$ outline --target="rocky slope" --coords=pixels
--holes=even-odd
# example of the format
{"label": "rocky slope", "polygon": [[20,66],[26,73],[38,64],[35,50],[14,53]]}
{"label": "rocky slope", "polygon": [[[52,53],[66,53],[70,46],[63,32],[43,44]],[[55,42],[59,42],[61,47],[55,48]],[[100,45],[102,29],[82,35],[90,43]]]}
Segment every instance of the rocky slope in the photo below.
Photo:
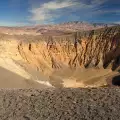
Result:
{"label": "rocky slope", "polygon": [[[1,47],[0,49],[1,53],[0,56],[5,59],[9,58],[13,60],[18,64],[25,68],[28,73],[29,69],[27,66],[29,66],[37,71],[37,76],[35,72],[35,80],[37,80],[37,82],[41,82],[39,80],[43,79],[49,81],[53,86],[58,87],[86,87],[90,86],[94,87],[98,86],[102,86],[106,85],[105,78],[111,75],[116,74],[116,72],[112,72],[111,70],[115,70],[119,71],[120,59],[120,26],[114,27],[107,27],[102,29],[83,32],[77,32],[65,35],[56,36],[44,35],[46,36],[20,35],[9,35],[1,34],[1,39],[0,43]],[[25,65],[22,64],[24,63]]]}
{"label": "rocky slope", "polygon": [[[107,84],[102,80],[106,77],[105,76],[107,77],[110,72],[109,70],[119,70],[120,60],[120,28],[119,26],[117,27],[113,27],[91,31],[73,33],[69,35],[55,36],[38,36],[38,38],[35,38],[30,40],[29,37],[24,40],[20,41],[20,42],[18,46],[18,50],[23,59],[26,61],[39,71],[50,78],[53,82],[52,84],[57,85],[56,81],[60,81],[58,86],[61,84],[65,84],[64,86],[72,87],[71,86],[70,82],[73,84],[71,81],[74,81],[75,86],[84,86],[85,83],[85,79],[91,78],[92,80],[91,82],[86,82],[92,84],[93,80],[95,82],[95,86],[99,86],[99,84],[103,84],[101,85]],[[85,70],[87,68],[91,69],[90,71],[93,71],[93,73]],[[83,74],[86,73],[87,78],[84,76],[82,79],[82,74]],[[77,83],[77,81],[81,81],[83,79],[84,82],[80,83]],[[93,68],[97,69],[99,70],[92,70],[92,67]],[[103,70],[107,68],[108,72]],[[94,79],[95,76],[98,81]],[[100,81],[101,79],[102,83],[100,83],[99,79]],[[102,75],[103,78],[101,78]],[[80,72],[83,71],[85,72]]]}
{"label": "rocky slope", "polygon": [[[45,69],[49,70],[56,69],[61,69],[65,67],[75,68],[79,68],[83,67],[87,68],[92,67],[105,67],[109,62],[110,61],[118,59],[120,55],[120,27],[110,27],[112,28],[100,29],[95,31],[83,32],[79,32],[64,36],[42,36],[37,40],[38,39],[33,40],[21,41],[19,45],[18,44],[18,49],[20,54],[25,60],[34,65],[40,70],[45,70]],[[119,60],[115,63],[119,65]],[[107,55],[110,54],[111,52],[111,55]]]}

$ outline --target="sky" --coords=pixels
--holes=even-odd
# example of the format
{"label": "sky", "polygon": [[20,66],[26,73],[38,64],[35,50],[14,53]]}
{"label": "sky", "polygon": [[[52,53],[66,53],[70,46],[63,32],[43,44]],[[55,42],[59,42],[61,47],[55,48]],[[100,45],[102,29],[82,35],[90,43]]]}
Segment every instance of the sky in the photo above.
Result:
{"label": "sky", "polygon": [[0,26],[24,26],[40,24],[54,24],[66,22],[75,21],[82,21],[100,23],[120,23],[120,0],[0,0]]}

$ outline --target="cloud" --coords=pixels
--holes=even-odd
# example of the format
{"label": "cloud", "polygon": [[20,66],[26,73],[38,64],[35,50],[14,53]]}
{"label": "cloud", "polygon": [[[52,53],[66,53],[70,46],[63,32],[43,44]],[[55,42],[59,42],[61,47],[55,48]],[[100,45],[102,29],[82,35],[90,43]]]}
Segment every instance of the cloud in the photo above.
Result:
{"label": "cloud", "polygon": [[32,16],[30,20],[36,22],[44,23],[45,21],[49,21],[49,22],[56,18],[57,18],[61,15],[56,13],[61,13],[59,12],[63,9],[72,7],[77,5],[79,3],[75,1],[74,2],[71,0],[66,0],[61,2],[57,1],[50,1],[52,2],[45,3],[41,5],[39,5],[41,6],[37,8],[33,8],[30,12],[31,12]]}
{"label": "cloud", "polygon": [[50,11],[50,9],[53,10],[64,8],[76,5],[77,3],[78,2],[73,2],[69,0],[68,0],[61,2],[53,1],[46,3],[44,3],[42,7],[45,8],[49,9]]}
{"label": "cloud", "polygon": [[[67,17],[71,16],[75,17],[74,16],[72,13],[74,13],[78,11],[79,11],[80,16],[78,16],[76,17],[76,13],[75,15],[76,19],[77,17],[78,19],[82,16],[89,16],[87,17],[92,16],[92,11],[94,14],[94,10],[99,6],[105,3],[108,0],[90,0],[92,1],[88,4],[85,2],[83,2],[79,0],[63,0],[65,1],[61,0],[62,1],[58,0],[53,0],[55,1],[51,1],[46,3],[41,4],[40,6],[35,8],[35,7],[30,10],[31,16],[29,17],[29,21],[31,21],[35,23],[42,23],[40,24],[47,23],[51,23],[51,22],[53,23],[56,19],[61,18],[65,16]],[[84,13],[86,14],[83,14]]]}

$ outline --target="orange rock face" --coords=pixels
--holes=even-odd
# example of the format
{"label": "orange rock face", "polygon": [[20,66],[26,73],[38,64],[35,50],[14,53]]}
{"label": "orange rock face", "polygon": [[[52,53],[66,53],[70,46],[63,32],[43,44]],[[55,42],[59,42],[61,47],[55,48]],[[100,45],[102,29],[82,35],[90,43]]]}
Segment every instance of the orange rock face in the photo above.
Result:
{"label": "orange rock face", "polygon": [[[77,33],[77,38],[78,40],[76,44],[75,41],[75,35],[73,34],[65,36],[49,37],[42,36],[38,39],[40,40],[29,41],[25,42],[26,41],[21,41],[18,47],[20,55],[28,62],[42,71],[49,74],[49,72],[53,71],[54,70],[61,69],[65,67],[73,68],[77,68],[86,67],[84,68],[91,67],[103,67],[104,64],[108,65],[108,61],[106,64],[107,55],[109,52],[114,50],[115,48],[112,43],[113,39],[117,38],[116,41],[120,42],[119,31],[120,27],[113,27],[111,28],[101,29],[99,30],[87,32]],[[118,56],[119,58],[119,51],[116,56],[116,57],[108,59],[111,61],[117,59]],[[115,46],[117,47],[119,45]],[[114,51],[113,54],[115,54]]]}
{"label": "orange rock face", "polygon": [[[6,58],[10,58],[10,60],[13,64],[14,61],[20,62],[23,66],[22,62],[29,64],[30,68],[34,68],[36,69],[38,74],[44,73],[42,74],[48,77],[47,78],[51,80],[52,85],[55,86],[59,85],[63,84],[63,86],[72,87],[77,87],[95,83],[98,81],[97,85],[103,85],[105,84],[100,82],[102,81],[106,81],[104,76],[108,74],[111,74],[111,69],[114,70],[119,70],[120,62],[120,28],[119,26],[117,27],[112,27],[104,29],[95,30],[95,31],[80,32],[57,36],[53,35],[54,36],[49,36],[45,35],[45,36],[22,35],[10,35],[0,34],[1,39],[0,42],[0,55],[1,59],[4,58],[2,62],[4,62]],[[55,81],[59,81],[55,85]],[[109,70],[107,69],[107,70],[104,68],[110,68]],[[86,69],[86,68],[90,68],[91,69]],[[98,68],[102,68],[100,69],[96,69]],[[19,69],[17,72],[19,73]],[[23,74],[21,71],[21,75]],[[11,66],[10,69],[12,68]],[[89,81],[84,81],[87,80]]]}

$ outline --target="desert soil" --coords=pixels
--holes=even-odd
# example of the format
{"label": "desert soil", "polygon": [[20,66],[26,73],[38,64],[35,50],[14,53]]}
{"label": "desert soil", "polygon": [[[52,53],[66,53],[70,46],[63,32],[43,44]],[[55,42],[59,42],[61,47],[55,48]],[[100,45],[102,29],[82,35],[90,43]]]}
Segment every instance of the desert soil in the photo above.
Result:
{"label": "desert soil", "polygon": [[118,88],[107,88],[87,89],[82,89],[79,88],[75,89],[52,89],[40,90],[28,89],[24,90],[20,89],[14,89],[12,90],[8,89],[0,90],[0,119],[3,120],[119,120],[120,118],[120,113],[119,115],[120,107],[120,89]]}

